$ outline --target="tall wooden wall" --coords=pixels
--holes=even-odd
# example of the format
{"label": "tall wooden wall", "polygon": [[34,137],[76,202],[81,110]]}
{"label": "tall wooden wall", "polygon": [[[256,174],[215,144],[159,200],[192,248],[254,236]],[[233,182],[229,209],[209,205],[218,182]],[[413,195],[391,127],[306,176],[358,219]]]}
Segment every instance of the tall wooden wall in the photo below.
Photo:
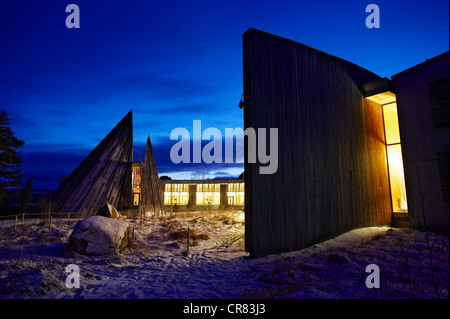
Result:
{"label": "tall wooden wall", "polygon": [[376,75],[354,64],[292,41],[250,28],[243,36],[244,98],[244,128],[278,128],[278,169],[275,174],[265,175],[259,173],[260,163],[248,163],[248,141],[245,139],[245,192],[246,250],[254,255],[297,250],[358,226],[389,223],[392,216],[382,118],[382,110],[373,103],[364,99],[360,88],[362,84],[379,79]]}

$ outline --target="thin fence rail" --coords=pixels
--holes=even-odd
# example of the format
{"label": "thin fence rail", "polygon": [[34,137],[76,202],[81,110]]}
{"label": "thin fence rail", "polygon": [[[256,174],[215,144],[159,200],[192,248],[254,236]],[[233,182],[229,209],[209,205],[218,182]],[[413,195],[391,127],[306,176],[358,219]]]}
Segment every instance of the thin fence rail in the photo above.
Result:
{"label": "thin fence rail", "polygon": [[48,213],[22,213],[6,215],[0,215],[0,220],[5,219],[13,219],[18,216],[18,217],[22,217],[23,215],[31,217],[33,216],[36,217],[41,217],[43,216],[47,218],[50,216],[54,218],[65,219],[78,219],[80,218],[71,217],[70,213],[66,214],[58,214],[50,213],[46,212]]}
{"label": "thin fence rail", "polygon": [[47,223],[46,227],[48,227],[50,233],[53,225],[53,221],[55,217],[60,220],[64,219],[69,220],[80,220],[77,218],[71,218],[69,213],[66,217],[62,215],[57,216],[49,212],[44,213],[24,213],[5,215],[0,215],[0,220],[9,220],[13,221],[13,229],[16,230],[18,225],[25,226],[25,220],[35,220],[39,218],[42,219],[47,219]]}

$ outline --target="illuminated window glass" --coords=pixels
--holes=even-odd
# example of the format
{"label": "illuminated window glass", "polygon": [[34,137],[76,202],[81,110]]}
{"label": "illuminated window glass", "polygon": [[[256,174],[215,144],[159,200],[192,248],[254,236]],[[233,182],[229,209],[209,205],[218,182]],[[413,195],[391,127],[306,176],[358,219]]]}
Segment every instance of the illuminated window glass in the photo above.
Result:
{"label": "illuminated window glass", "polygon": [[406,192],[404,176],[401,146],[400,144],[396,144],[387,146],[388,161],[389,169],[390,184],[391,188],[391,194],[394,212],[403,212],[407,211]]}
{"label": "illuminated window glass", "polygon": [[171,193],[169,192],[164,192],[164,204],[166,205],[170,205],[171,203]]}
{"label": "illuminated window glass", "polygon": [[220,205],[220,184],[214,183],[216,184],[210,183],[207,183],[203,184],[197,184],[197,192],[196,199],[197,205]]}
{"label": "illuminated window glass", "polygon": [[390,183],[392,204],[394,212],[407,212],[407,206],[406,191],[404,175],[400,135],[398,120],[397,107],[397,103],[383,104],[383,113],[385,132],[388,167]]}
{"label": "illuminated window glass", "polygon": [[166,184],[165,186],[164,199],[164,204],[167,205],[187,205],[189,198],[189,184]]}
{"label": "illuminated window glass", "polygon": [[384,105],[384,120],[386,139],[386,143],[387,145],[396,143],[400,143],[400,135],[398,122],[397,105],[395,102],[390,104]]}
{"label": "illuminated window glass", "polygon": [[244,205],[244,197],[245,199],[244,192],[244,183],[228,183],[227,188],[227,204],[230,205],[235,206],[240,206]]}

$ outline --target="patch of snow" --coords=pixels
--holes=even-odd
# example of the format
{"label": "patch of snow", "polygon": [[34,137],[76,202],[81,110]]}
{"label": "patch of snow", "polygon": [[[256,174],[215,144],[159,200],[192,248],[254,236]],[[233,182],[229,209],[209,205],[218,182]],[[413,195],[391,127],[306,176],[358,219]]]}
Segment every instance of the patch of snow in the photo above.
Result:
{"label": "patch of snow", "polygon": [[[433,234],[433,273],[429,264],[429,251],[422,233],[414,230],[383,227],[366,227],[353,230],[329,240],[298,251],[250,259],[244,249],[244,214],[240,212],[197,212],[193,213],[178,213],[174,216],[156,217],[149,218],[141,223],[137,220],[127,220],[128,224],[135,229],[135,249],[119,255],[95,256],[90,257],[67,252],[66,247],[76,220],[55,219],[51,233],[43,220],[28,220],[23,228],[19,225],[15,231],[10,221],[0,221],[0,298],[185,298],[189,299],[220,298],[435,298],[448,298],[449,269],[448,264],[448,237]],[[381,288],[369,290],[365,285],[366,274],[365,267],[373,263],[379,266],[381,274]],[[67,276],[64,268],[69,264],[76,264],[80,270],[80,288],[67,288],[64,283]],[[188,227],[192,236],[188,254],[186,232]]]}

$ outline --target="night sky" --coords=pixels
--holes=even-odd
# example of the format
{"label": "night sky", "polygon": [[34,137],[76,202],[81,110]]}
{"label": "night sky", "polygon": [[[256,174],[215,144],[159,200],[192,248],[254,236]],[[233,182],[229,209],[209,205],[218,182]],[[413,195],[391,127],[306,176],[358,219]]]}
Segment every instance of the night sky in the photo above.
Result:
{"label": "night sky", "polygon": [[[250,27],[288,38],[352,62],[383,77],[388,77],[449,50],[449,2],[436,0],[422,1],[252,1],[212,0],[206,1],[86,0],[2,0],[0,6],[0,109],[5,108],[12,121],[12,127],[17,137],[26,142],[22,150],[24,180],[31,176],[35,188],[55,189],[63,175],[69,175],[122,118],[133,108],[134,119],[134,160],[139,152],[143,157],[147,135],[151,137],[159,175],[168,175],[175,179],[189,179],[223,177],[237,177],[243,170],[242,158],[231,164],[172,164],[169,156],[170,148],[176,143],[168,138],[175,127],[183,127],[192,132],[192,120],[202,120],[202,129],[215,126],[224,134],[225,128],[243,127],[243,111],[237,107],[243,90],[242,51],[242,34]],[[367,29],[365,7],[372,2],[380,7],[380,29]],[[68,29],[65,24],[67,4],[76,3],[80,9],[80,29]]]}

